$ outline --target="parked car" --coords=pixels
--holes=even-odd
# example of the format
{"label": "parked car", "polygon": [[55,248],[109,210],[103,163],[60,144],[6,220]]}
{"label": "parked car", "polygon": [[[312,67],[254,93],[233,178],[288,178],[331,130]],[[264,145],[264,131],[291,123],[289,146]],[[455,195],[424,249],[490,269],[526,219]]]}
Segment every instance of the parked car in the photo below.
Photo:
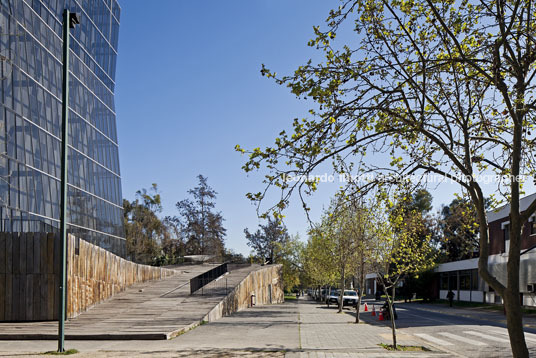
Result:
{"label": "parked car", "polygon": [[329,288],[322,288],[320,291],[319,297],[316,299],[319,301],[325,301],[327,296],[329,293]]}
{"label": "parked car", "polygon": [[344,291],[343,302],[343,306],[350,306],[355,307],[357,304],[359,297],[357,292],[353,290],[346,290]]}
{"label": "parked car", "polygon": [[[354,307],[357,305],[358,299],[359,297],[357,292],[352,290],[346,290],[344,291],[343,300],[343,306],[350,306]],[[333,290],[332,292],[326,300],[326,304],[328,305],[333,304],[337,305],[339,301],[340,297],[340,290]]]}
{"label": "parked car", "polygon": [[314,300],[319,301],[321,301],[322,295],[322,293],[323,289],[321,288],[316,288],[314,292]]}
{"label": "parked car", "polygon": [[325,300],[325,302],[329,308],[330,304],[334,304],[337,305],[339,301],[340,293],[340,291],[338,290],[330,290],[330,291],[326,297]]}

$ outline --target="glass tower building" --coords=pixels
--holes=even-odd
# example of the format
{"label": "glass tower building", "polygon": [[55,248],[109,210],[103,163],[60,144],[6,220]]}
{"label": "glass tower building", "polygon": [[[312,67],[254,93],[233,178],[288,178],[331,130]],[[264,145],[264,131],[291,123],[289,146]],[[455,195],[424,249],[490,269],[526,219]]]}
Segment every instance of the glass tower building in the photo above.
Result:
{"label": "glass tower building", "polygon": [[68,153],[68,231],[76,236],[125,257],[125,244],[114,96],[120,8],[116,0],[0,0],[0,232],[59,232],[60,198],[62,63],[62,13],[66,7],[79,15],[80,24],[71,30],[70,59],[70,83]]}

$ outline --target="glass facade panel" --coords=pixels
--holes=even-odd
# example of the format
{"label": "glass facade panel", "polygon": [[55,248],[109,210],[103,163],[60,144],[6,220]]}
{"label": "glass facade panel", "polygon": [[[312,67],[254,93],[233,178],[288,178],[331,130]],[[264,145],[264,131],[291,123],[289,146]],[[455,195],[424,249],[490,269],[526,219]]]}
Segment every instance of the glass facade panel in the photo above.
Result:
{"label": "glass facade panel", "polygon": [[115,0],[0,0],[0,231],[50,232],[59,230],[60,205],[62,47],[62,14],[65,7],[79,14],[80,24],[71,31],[70,62],[69,144],[68,207],[68,230],[75,235],[125,257],[125,245],[114,96],[120,8]]}

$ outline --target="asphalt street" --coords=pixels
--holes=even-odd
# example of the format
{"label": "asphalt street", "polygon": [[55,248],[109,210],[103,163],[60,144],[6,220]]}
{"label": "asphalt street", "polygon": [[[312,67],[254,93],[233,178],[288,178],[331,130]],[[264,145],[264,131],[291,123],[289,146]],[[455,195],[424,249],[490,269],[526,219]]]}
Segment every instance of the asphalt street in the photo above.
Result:
{"label": "asphalt street", "polygon": [[[453,356],[466,357],[511,357],[509,340],[503,313],[493,311],[481,311],[455,308],[451,309],[442,305],[421,305],[417,303],[410,304],[397,304],[398,319],[396,323],[398,333],[407,336],[417,337],[426,345],[449,353]],[[536,356],[536,330],[532,328],[525,328],[525,336],[531,355]],[[366,322],[376,325],[383,325],[387,326],[391,323],[387,321],[380,322],[377,316],[373,317],[368,313],[364,313],[362,316]],[[346,312],[353,315],[351,311]]]}

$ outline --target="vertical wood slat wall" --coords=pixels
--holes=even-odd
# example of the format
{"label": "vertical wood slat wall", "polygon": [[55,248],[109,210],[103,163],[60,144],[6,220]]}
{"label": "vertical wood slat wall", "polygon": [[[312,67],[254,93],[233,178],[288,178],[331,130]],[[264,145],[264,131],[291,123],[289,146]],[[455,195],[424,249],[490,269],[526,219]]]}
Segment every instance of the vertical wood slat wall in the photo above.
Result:
{"label": "vertical wood slat wall", "polygon": [[54,234],[38,233],[0,233],[0,321],[52,320],[57,318],[59,265],[59,243]]}
{"label": "vertical wood slat wall", "polygon": [[[0,321],[36,321],[57,319],[59,290],[59,235],[43,233],[0,233]],[[72,318],[96,304],[124,290],[134,283],[163,278],[173,275],[175,271],[158,267],[135,264],[87,242],[69,235],[68,241],[67,292],[67,317]]]}

